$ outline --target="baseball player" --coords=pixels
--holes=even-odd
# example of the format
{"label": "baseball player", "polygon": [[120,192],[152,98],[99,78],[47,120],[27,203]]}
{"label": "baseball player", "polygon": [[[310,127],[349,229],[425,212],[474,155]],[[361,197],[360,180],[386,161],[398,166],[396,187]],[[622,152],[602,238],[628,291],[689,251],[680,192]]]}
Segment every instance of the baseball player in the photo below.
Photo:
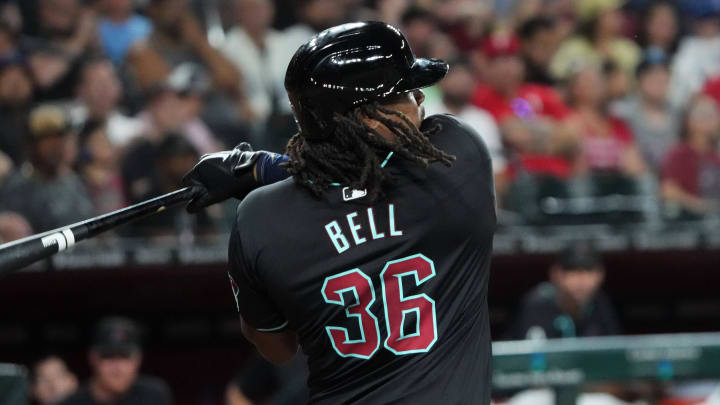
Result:
{"label": "baseball player", "polygon": [[424,117],[423,94],[419,89],[436,83],[447,73],[448,65],[439,60],[415,58],[405,37],[393,26],[378,22],[349,23],[323,31],[297,50],[287,70],[285,83],[300,132],[288,142],[286,156],[240,148],[205,156],[187,176],[187,184],[196,188],[196,195],[187,208],[192,212],[232,196],[242,198],[229,245],[230,278],[245,335],[266,359],[278,363],[292,358],[300,347],[309,360],[310,404],[358,403],[363,404],[489,404],[491,355],[487,295],[492,239],[496,224],[491,164],[488,152],[479,135],[451,115]]}

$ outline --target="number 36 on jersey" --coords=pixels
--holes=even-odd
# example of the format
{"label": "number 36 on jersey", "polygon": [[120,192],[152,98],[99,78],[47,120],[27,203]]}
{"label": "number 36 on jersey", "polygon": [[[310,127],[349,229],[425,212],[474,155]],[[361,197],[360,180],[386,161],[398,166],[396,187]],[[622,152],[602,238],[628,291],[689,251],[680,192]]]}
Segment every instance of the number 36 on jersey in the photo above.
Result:
{"label": "number 36 on jersey", "polygon": [[[416,254],[401,259],[388,261],[380,274],[380,278],[385,321],[383,347],[396,355],[403,355],[428,352],[437,340],[435,301],[425,294],[403,296],[404,286],[419,287],[435,276],[434,262],[421,254]],[[376,301],[375,289],[371,280],[362,270],[355,268],[326,278],[321,291],[325,302],[344,307],[346,316],[345,325],[350,326],[353,321],[359,326],[360,335],[351,340],[348,328],[339,325],[326,327],[326,332],[335,351],[341,356],[368,359],[380,348],[381,330],[378,319],[370,310],[370,306]],[[346,297],[353,297],[350,302],[346,302]]]}

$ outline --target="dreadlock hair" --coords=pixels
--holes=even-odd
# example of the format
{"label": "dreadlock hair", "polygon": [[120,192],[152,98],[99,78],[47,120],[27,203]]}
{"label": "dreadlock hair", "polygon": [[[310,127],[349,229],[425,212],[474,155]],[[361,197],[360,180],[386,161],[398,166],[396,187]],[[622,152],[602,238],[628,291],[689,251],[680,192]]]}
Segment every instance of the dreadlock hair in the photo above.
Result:
{"label": "dreadlock hair", "polygon": [[[334,181],[357,190],[367,190],[368,198],[373,202],[383,195],[383,187],[392,181],[390,174],[381,165],[386,154],[390,152],[420,167],[428,167],[430,163],[439,162],[450,167],[455,157],[435,147],[428,138],[442,129],[438,123],[425,131],[419,130],[404,114],[381,106],[378,102],[362,105],[344,114],[336,113],[332,116],[335,127],[332,135],[320,139],[308,138],[300,133],[293,136],[287,144],[287,153],[289,157],[288,170],[297,183],[308,188],[315,195],[321,198]],[[386,126],[395,136],[395,142],[388,142],[374,129],[365,124],[363,117],[374,119]],[[389,118],[389,116],[397,117],[400,121]]]}

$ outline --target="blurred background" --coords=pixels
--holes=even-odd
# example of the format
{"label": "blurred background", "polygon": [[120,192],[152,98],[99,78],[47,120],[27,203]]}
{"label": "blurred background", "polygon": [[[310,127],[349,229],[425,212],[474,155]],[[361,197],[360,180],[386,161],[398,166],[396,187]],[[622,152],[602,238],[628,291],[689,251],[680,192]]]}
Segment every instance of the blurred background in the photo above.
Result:
{"label": "blurred background", "polygon": [[[116,209],[180,187],[181,179],[201,155],[250,141],[255,148],[281,152],[295,129],[283,83],[285,69],[296,48],[320,30],[348,21],[381,20],[400,27],[418,56],[445,59],[452,67],[443,82],[425,90],[427,113],[454,113],[482,134],[493,158],[500,225],[496,237],[489,301],[495,349],[494,398],[500,404],[720,404],[720,333],[720,268],[720,0],[1,0],[0,5],[0,242],[7,242]],[[0,404],[54,404],[79,389],[65,404],[105,403],[119,395],[128,404],[303,404],[304,362],[276,369],[259,360],[241,335],[225,270],[227,234],[237,202],[229,202],[192,217],[179,207],[112,232],[0,281]]]}

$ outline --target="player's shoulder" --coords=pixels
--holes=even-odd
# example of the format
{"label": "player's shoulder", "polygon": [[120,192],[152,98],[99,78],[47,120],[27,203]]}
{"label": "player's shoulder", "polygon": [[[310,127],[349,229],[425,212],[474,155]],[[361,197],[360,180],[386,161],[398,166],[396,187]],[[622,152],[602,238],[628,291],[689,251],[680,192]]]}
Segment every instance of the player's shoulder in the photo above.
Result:
{"label": "player's shoulder", "polygon": [[462,120],[451,114],[436,114],[428,117],[421,123],[421,131],[428,131],[434,127],[438,127],[437,132],[431,136],[431,141],[437,146],[457,156],[464,156],[469,154],[472,158],[490,162],[490,155],[486,144],[481,135],[474,129]]}
{"label": "player's shoulder", "polygon": [[280,196],[286,195],[292,192],[290,188],[294,188],[294,181],[292,177],[290,177],[283,180],[267,185],[258,188],[249,193],[241,202],[238,207],[238,212],[253,212],[266,210],[271,208],[270,205]]}
{"label": "player's shoulder", "polygon": [[237,207],[236,221],[245,224],[260,222],[267,224],[268,218],[277,218],[292,210],[301,210],[305,197],[299,188],[295,183],[294,179],[291,177],[281,181],[255,189],[244,198]]}

